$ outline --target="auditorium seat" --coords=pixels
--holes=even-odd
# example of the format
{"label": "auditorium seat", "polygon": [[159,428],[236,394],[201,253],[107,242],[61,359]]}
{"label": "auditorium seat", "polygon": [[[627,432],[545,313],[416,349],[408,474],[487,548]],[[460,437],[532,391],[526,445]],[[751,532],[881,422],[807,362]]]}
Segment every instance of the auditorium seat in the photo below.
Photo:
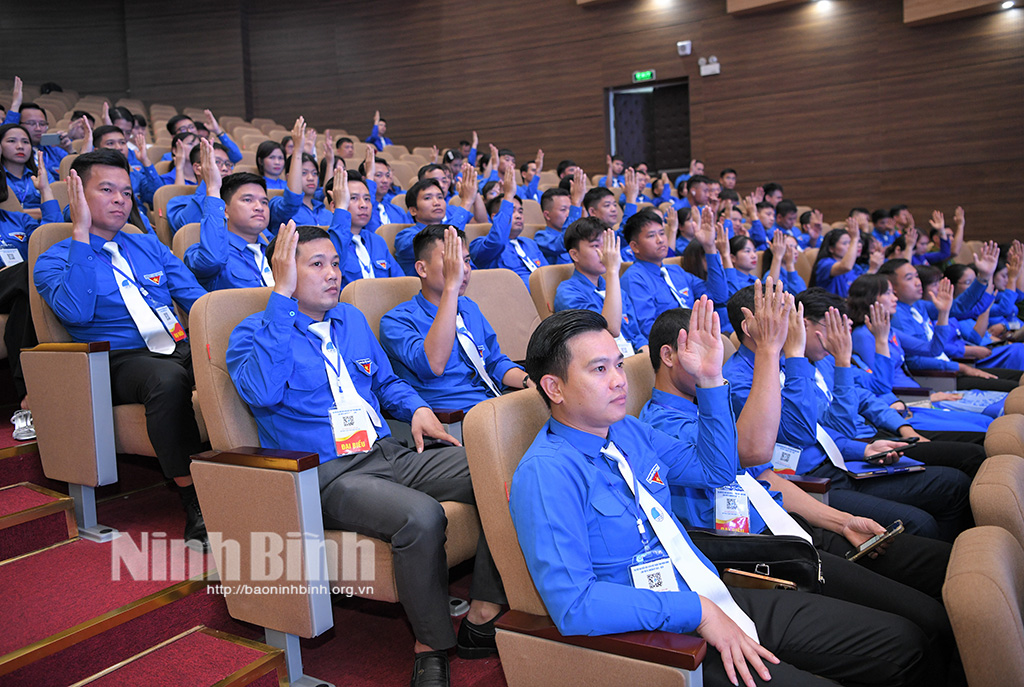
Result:
{"label": "auditorium seat", "polygon": [[524,361],[530,336],[540,323],[540,319],[527,288],[521,277],[511,270],[500,268],[496,269],[474,270],[465,295],[476,303],[494,330],[502,352],[514,361]]}
{"label": "auditorium seat", "polygon": [[184,225],[174,236],[172,242],[172,251],[179,259],[183,260],[186,250],[192,245],[199,242],[200,234],[200,223],[195,222]]}
{"label": "auditorium seat", "polygon": [[[412,224],[407,224],[396,223],[392,224],[386,224],[382,225],[377,229],[376,234],[384,239],[390,253],[394,256],[394,243],[396,235],[403,229],[413,226]],[[404,197],[403,202],[404,205]]]}
{"label": "auditorium seat", "polygon": [[[27,387],[32,399],[33,418],[43,470],[48,478],[67,482],[74,500],[80,536],[97,541],[108,541],[117,531],[97,525],[94,488],[117,481],[116,453],[156,457],[146,430],[145,408],[141,403],[112,406],[108,358],[109,342],[75,343],[36,289],[32,275],[37,258],[52,245],[71,236],[71,223],[41,225],[32,234],[29,244],[29,295],[33,321],[39,345],[23,351],[21,359]],[[193,403],[202,441],[206,441],[206,429],[193,394]],[[131,233],[144,233],[132,224],[122,230]]]}
{"label": "auditorium seat", "polygon": [[[265,308],[270,288],[217,291],[202,297],[192,309],[192,345],[197,354],[194,361],[200,404],[209,415],[212,449],[192,462],[192,473],[209,532],[219,532],[224,540],[241,542],[240,580],[225,579],[227,571],[220,567],[221,583],[233,589],[224,599],[233,618],[265,627],[267,643],[286,650],[292,684],[302,675],[298,638],[320,636],[333,625],[330,592],[318,590],[318,583],[332,582],[340,586],[352,586],[354,595],[389,602],[398,602],[390,543],[350,532],[323,530],[317,474],[318,455],[260,449],[255,420],[235,389],[226,368],[225,355],[229,334],[242,319]],[[303,559],[295,571],[300,579],[274,581],[256,580],[250,575],[258,561],[251,560],[250,535],[255,532],[277,533],[282,539],[301,533],[303,544],[296,552]],[[472,558],[475,554],[480,529],[475,506],[445,501],[442,505],[448,520],[446,548],[449,567]],[[243,593],[245,584],[262,587],[305,585],[301,592],[274,594]],[[325,540],[338,546],[328,562]],[[372,574],[367,576],[365,557],[369,556]]]}
{"label": "auditorium seat", "polygon": [[554,313],[554,301],[557,289],[560,284],[572,276],[575,268],[573,264],[543,265],[530,274],[530,294],[541,320],[545,319]]}
{"label": "auditorium seat", "polygon": [[1010,455],[1024,457],[1024,415],[1016,414],[1006,414],[993,420],[987,429],[984,443],[987,456]]}
{"label": "auditorium seat", "polygon": [[624,684],[671,685],[701,685],[702,674],[700,663],[707,649],[704,640],[687,635],[656,631],[597,636],[562,636],[552,622],[527,569],[509,513],[508,490],[517,464],[550,415],[538,392],[518,392],[482,402],[468,412],[464,429],[465,444],[482,526],[503,581],[510,610],[496,622],[497,642],[502,668],[509,687],[539,687],[571,685],[602,687],[617,687]]}
{"label": "auditorium seat", "polygon": [[986,459],[980,467],[970,487],[970,498],[972,511],[977,525],[991,525],[1000,527],[1011,533],[1024,548],[1024,458],[1013,455],[995,455]]}
{"label": "auditorium seat", "polygon": [[183,184],[172,184],[159,187],[154,193],[152,223],[156,235],[166,246],[171,247],[173,235],[167,215],[167,203],[174,197],[193,194],[197,187]]}

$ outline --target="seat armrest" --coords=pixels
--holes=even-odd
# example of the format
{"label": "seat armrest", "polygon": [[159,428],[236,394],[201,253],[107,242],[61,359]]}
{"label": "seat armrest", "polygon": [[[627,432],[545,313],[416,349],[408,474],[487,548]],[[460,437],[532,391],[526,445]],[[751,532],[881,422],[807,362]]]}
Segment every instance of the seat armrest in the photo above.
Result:
{"label": "seat armrest", "polygon": [[39,344],[32,348],[27,350],[39,352],[68,352],[93,353],[105,351],[110,351],[110,343],[107,341],[95,341],[97,342],[77,343],[45,343]]}
{"label": "seat armrest", "polygon": [[952,357],[951,360],[955,362],[971,365],[973,365],[977,362],[978,358],[969,356],[963,356],[961,357]]}
{"label": "seat armrest", "polygon": [[793,483],[798,486],[804,491],[808,493],[813,493],[824,494],[829,491],[831,482],[830,478],[824,478],[801,475],[780,474],[781,477]]}
{"label": "seat armrest", "polygon": [[[443,409],[431,409],[442,424],[450,424],[463,421],[465,413],[461,410]],[[387,420],[399,420],[393,414],[386,410],[382,410],[382,416]]]}
{"label": "seat armrest", "polygon": [[929,397],[931,393],[931,389],[927,387],[893,387],[892,393],[898,397],[908,396],[909,397]]}
{"label": "seat armrest", "polygon": [[238,447],[228,451],[221,451],[213,450],[191,456],[194,460],[292,472],[301,472],[318,467],[320,463],[319,454],[296,451],[279,450],[254,447]]}
{"label": "seat armrest", "polygon": [[496,629],[522,634],[610,654],[691,671],[696,670],[705,656],[707,646],[705,640],[689,635],[663,631],[639,631],[597,636],[586,636],[582,635],[562,636],[549,617],[535,615],[511,609],[497,620]]}

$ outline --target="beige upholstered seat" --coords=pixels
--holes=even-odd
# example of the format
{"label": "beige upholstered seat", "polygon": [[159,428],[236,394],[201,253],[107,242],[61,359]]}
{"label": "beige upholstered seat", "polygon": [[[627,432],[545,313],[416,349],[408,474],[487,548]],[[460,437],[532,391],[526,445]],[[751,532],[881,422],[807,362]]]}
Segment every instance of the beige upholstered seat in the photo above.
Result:
{"label": "beige upholstered seat", "polygon": [[996,455],[987,458],[981,466],[971,485],[970,492],[971,507],[977,525],[991,525],[1000,527],[1011,533],[1024,548],[1024,458],[1014,455]]}
{"label": "beige upholstered seat", "polygon": [[554,300],[558,286],[572,276],[574,269],[574,264],[544,265],[530,274],[530,293],[538,314],[541,320],[545,319],[554,313]]}

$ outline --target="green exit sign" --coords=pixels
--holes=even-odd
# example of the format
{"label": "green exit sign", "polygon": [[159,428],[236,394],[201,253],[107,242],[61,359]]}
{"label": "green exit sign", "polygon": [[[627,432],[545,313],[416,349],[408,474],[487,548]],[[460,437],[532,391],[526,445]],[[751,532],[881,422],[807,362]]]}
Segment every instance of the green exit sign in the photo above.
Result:
{"label": "green exit sign", "polygon": [[632,77],[633,83],[641,83],[656,80],[656,75],[655,70],[645,70],[641,71],[634,71]]}

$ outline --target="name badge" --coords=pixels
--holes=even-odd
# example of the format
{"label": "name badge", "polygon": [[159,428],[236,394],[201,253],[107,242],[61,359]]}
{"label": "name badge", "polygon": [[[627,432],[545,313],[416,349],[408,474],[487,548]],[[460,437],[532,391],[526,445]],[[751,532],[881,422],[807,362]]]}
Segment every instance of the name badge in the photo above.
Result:
{"label": "name badge", "polygon": [[680,591],[673,564],[664,549],[659,546],[652,550],[643,552],[634,557],[634,563],[630,568],[631,577],[635,588],[663,592]]}
{"label": "name badge", "polygon": [[164,326],[171,335],[175,342],[183,341],[186,337],[185,331],[170,307],[163,305],[156,309],[156,312]]}
{"label": "name badge", "polygon": [[615,342],[621,354],[625,357],[629,357],[634,356],[635,352],[629,341],[621,334],[615,338]]}
{"label": "name badge", "polygon": [[365,410],[358,406],[347,406],[341,409],[335,408],[330,411],[330,419],[337,455],[342,456],[365,452],[370,450],[377,437],[376,433]]}
{"label": "name badge", "polygon": [[739,484],[735,482],[727,486],[715,488],[715,524],[716,530],[722,530],[749,533],[749,503],[748,496]]}
{"label": "name badge", "polygon": [[802,451],[800,449],[780,443],[776,443],[773,450],[772,462],[774,471],[779,473],[788,474],[795,474],[799,463],[799,459]]}
{"label": "name badge", "polygon": [[4,267],[9,267],[20,263],[24,261],[20,252],[15,248],[0,248],[0,260],[2,260]]}

